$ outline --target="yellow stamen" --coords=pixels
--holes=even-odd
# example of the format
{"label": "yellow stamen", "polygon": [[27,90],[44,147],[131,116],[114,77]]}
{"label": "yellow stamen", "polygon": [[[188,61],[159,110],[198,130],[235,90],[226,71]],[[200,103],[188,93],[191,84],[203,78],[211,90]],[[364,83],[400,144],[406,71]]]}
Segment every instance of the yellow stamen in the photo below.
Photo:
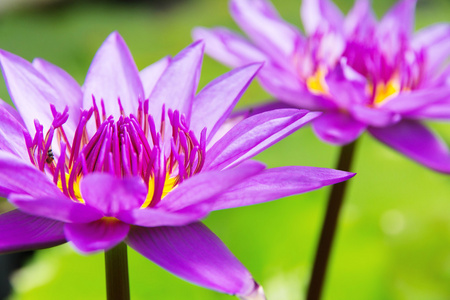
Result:
{"label": "yellow stamen", "polygon": [[[373,104],[374,106],[378,106],[390,99],[394,96],[397,96],[401,91],[405,91],[409,89],[405,88],[401,88],[399,81],[397,78],[393,78],[386,83],[380,83],[376,85],[375,96],[374,94],[373,100]],[[372,84],[368,84],[368,92],[373,95],[373,88],[374,88]]]}
{"label": "yellow stamen", "polygon": [[[170,191],[172,191],[177,181],[177,177],[170,177],[170,173],[167,173],[163,189],[163,193],[162,194],[161,199],[165,197]],[[149,181],[148,189],[148,193],[145,201],[141,207],[142,208],[148,207],[150,204],[152,200],[154,193],[154,188],[155,184],[153,178],[152,177]]]}
{"label": "yellow stamen", "polygon": [[[79,182],[81,178],[79,175],[73,185],[74,193],[77,200],[81,203],[85,203],[84,199],[82,197],[79,185]],[[66,186],[68,186],[69,183],[70,173],[65,173]],[[59,177],[58,180],[57,185],[60,190],[63,191],[61,179],[61,177]],[[69,172],[71,171],[70,169]]]}
{"label": "yellow stamen", "polygon": [[308,88],[311,93],[320,95],[327,94],[328,94],[328,88],[325,81],[325,77],[327,73],[326,69],[322,67],[319,67],[315,73],[315,74],[306,79],[306,84]]}
{"label": "yellow stamen", "polygon": [[102,217],[102,219],[101,220],[108,223],[113,223],[120,222],[117,218],[113,217]]}

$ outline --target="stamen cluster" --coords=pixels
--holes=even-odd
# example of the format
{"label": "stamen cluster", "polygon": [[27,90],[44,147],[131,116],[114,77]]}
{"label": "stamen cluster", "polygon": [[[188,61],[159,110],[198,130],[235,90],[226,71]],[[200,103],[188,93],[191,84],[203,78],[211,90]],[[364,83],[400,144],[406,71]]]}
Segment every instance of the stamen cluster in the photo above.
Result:
{"label": "stamen cluster", "polygon": [[[94,172],[108,172],[119,177],[134,176],[140,176],[148,187],[150,199],[148,204],[155,205],[166,193],[184,180],[201,171],[204,163],[206,148],[206,127],[201,133],[200,141],[189,128],[184,115],[177,110],[166,110],[162,107],[160,127],[157,128],[155,120],[148,112],[149,108],[148,100],[140,101],[136,114],[126,115],[118,99],[121,115],[117,121],[111,116],[107,117],[103,100],[101,102],[101,114],[93,96],[93,106],[88,110],[82,111],[71,143],[68,138],[63,127],[69,117],[68,107],[61,113],[56,110],[55,106],[51,105],[53,121],[45,136],[43,126],[35,119],[36,132],[34,138],[25,132],[26,143],[30,160],[37,168],[53,177],[54,183],[58,185],[65,195],[76,201],[84,202],[79,192],[78,183],[82,176]],[[59,153],[54,154],[51,147],[55,133],[59,146]]]}

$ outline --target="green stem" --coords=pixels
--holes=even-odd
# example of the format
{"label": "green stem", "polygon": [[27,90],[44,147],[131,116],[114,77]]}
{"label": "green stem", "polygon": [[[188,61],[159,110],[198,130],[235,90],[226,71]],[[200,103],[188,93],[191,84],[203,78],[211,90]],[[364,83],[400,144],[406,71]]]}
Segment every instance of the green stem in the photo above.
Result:
{"label": "green stem", "polygon": [[105,252],[105,263],[106,277],[107,299],[110,300],[130,300],[129,283],[128,271],[127,252],[127,244],[121,243],[112,249]]}
{"label": "green stem", "polygon": [[[347,184],[347,180],[346,181],[333,185],[328,201],[326,213],[316,254],[312,273],[307,293],[307,300],[318,300],[321,296],[330,254],[332,245],[336,230],[339,215],[342,205]],[[350,144],[346,145],[341,148],[337,169],[345,171],[350,171],[356,140]]]}

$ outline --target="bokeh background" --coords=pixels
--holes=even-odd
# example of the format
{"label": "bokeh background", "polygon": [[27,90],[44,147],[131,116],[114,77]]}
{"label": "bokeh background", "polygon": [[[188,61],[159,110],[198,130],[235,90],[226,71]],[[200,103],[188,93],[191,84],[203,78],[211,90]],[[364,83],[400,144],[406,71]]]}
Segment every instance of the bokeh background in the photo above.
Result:
{"label": "bokeh background", "polygon": [[[378,299],[439,300],[450,299],[450,177],[432,172],[403,157],[364,134],[357,145],[354,169],[359,174],[351,180],[339,227],[325,289],[324,299]],[[96,51],[108,34],[116,29],[124,37],[140,69],[168,54],[174,55],[192,42],[190,32],[194,26],[224,26],[238,30],[229,15],[226,0],[116,1],[0,0],[0,47],[30,60],[41,57],[65,69],[81,84]],[[314,192],[254,206],[214,212],[204,222],[222,239],[264,287],[269,300],[301,300],[304,296],[329,189],[325,188]],[[102,253],[89,256],[78,255],[68,244],[37,252],[24,268],[14,274],[12,281],[15,291],[11,299],[105,299],[104,257]],[[129,262],[132,299],[233,299],[233,297],[192,285],[165,271],[130,249]],[[256,157],[271,167],[287,165],[306,165],[324,167],[334,167],[339,149],[320,142],[308,126]],[[416,29],[438,22],[450,22],[450,0],[418,0],[416,17]],[[299,14],[300,0],[273,0],[274,4],[285,19],[301,28]],[[205,56],[200,87],[229,69]],[[269,96],[254,82],[240,101],[239,107],[269,100]],[[380,17],[395,2],[391,0],[373,0],[375,13]],[[434,127],[450,145],[450,124],[434,123]],[[346,13],[352,5],[353,1],[335,0],[339,7]],[[3,79],[0,84],[0,98],[10,101]],[[7,209],[5,202],[0,201],[0,208]]]}

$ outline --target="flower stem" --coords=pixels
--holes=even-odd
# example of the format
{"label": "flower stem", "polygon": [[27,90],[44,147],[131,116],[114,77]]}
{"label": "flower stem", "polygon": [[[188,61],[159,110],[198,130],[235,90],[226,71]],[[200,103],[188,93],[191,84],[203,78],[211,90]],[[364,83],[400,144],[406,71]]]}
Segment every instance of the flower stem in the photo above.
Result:
{"label": "flower stem", "polygon": [[[307,300],[316,300],[320,299],[327,268],[332,245],[336,230],[339,215],[342,205],[346,189],[347,181],[345,181],[334,185],[329,196],[325,218],[322,227],[319,243],[317,249],[312,273],[307,293]],[[337,169],[345,171],[350,171],[356,140],[355,141],[345,146],[341,147]]]}
{"label": "flower stem", "polygon": [[105,263],[106,277],[107,299],[110,300],[130,300],[129,283],[128,271],[127,252],[127,244],[121,243],[112,249],[105,252]]}

